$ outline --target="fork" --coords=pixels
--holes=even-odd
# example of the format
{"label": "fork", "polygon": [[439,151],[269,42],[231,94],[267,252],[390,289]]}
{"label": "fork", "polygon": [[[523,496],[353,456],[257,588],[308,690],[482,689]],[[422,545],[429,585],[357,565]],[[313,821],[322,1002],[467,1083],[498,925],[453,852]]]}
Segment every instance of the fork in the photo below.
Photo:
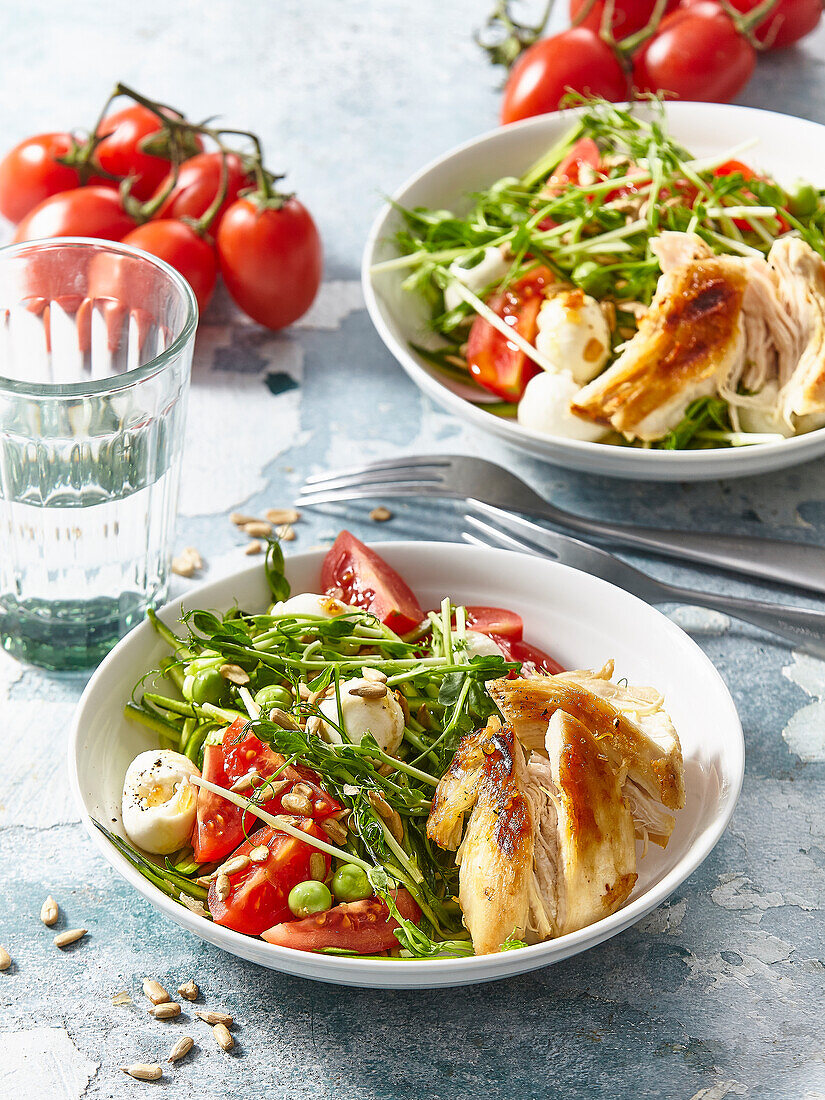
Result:
{"label": "fork", "polygon": [[608,522],[567,512],[551,504],[515,474],[486,459],[455,455],[433,455],[385,460],[307,478],[296,505],[309,506],[336,501],[381,497],[431,497],[478,501],[507,510],[538,516],[557,526],[600,539],[664,555],[825,594],[825,551],[822,547],[780,540],[687,531],[666,530]]}
{"label": "fork", "polygon": [[464,518],[467,528],[463,533],[464,540],[477,545],[492,545],[550,558],[610,582],[651,604],[672,603],[704,607],[723,612],[790,640],[812,655],[825,658],[825,612],[750,599],[688,589],[658,581],[607,552],[489,505],[472,502]]}

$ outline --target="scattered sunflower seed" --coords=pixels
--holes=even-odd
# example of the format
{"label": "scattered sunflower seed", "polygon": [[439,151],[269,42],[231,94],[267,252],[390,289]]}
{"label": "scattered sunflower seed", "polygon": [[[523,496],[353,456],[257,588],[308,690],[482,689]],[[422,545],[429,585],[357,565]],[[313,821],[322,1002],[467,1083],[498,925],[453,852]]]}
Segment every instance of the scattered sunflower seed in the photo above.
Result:
{"label": "scattered sunflower seed", "polygon": [[184,1058],[192,1049],[194,1045],[194,1041],[192,1037],[188,1036],[182,1036],[174,1045],[169,1053],[167,1062],[174,1063]]}
{"label": "scattered sunflower seed", "polygon": [[165,1020],[174,1018],[180,1015],[181,1011],[181,1006],[177,1002],[170,1001],[153,1006],[148,1013],[159,1020]]}
{"label": "scattered sunflower seed", "polygon": [[231,663],[227,663],[220,666],[219,672],[223,678],[237,685],[244,685],[250,682],[250,676],[241,666]]}
{"label": "scattered sunflower seed", "polygon": [[255,779],[259,778],[259,774],[254,768],[250,772],[240,777],[231,785],[230,790],[236,793],[241,793],[252,788]]}
{"label": "scattered sunflower seed", "polygon": [[11,966],[12,960],[8,952],[4,947],[0,946],[0,971],[5,971]]}
{"label": "scattered sunflower seed", "polygon": [[185,577],[191,577],[194,573],[203,569],[203,560],[200,554],[196,548],[190,546],[185,548],[180,555],[173,558],[172,563],[172,572]]}
{"label": "scattered sunflower seed", "polygon": [[223,1051],[227,1052],[233,1048],[235,1043],[234,1039],[227,1028],[223,1023],[216,1023],[212,1029],[213,1035],[218,1045]]}
{"label": "scattered sunflower seed", "polygon": [[162,1075],[162,1067],[157,1064],[136,1063],[128,1066],[121,1066],[122,1071],[135,1079],[143,1081],[155,1081],[160,1079]]}
{"label": "scattered sunflower seed", "polygon": [[334,843],[340,844],[345,842],[347,838],[347,831],[344,825],[340,822],[331,818],[321,823],[322,828]]}
{"label": "scattered sunflower seed", "polygon": [[230,876],[241,871],[246,869],[249,865],[249,857],[245,855],[240,855],[232,858],[222,865],[218,870],[216,877],[221,875]]}
{"label": "scattered sunflower seed", "polygon": [[196,1016],[208,1024],[213,1025],[220,1025],[226,1027],[230,1027],[234,1024],[234,1019],[230,1014],[209,1010],[197,1011]]}
{"label": "scattered sunflower seed", "polygon": [[310,816],[312,812],[312,805],[307,796],[293,790],[282,797],[281,802],[282,809],[287,812],[303,816]]}
{"label": "scattered sunflower seed", "polygon": [[59,908],[53,897],[48,896],[41,907],[40,916],[40,920],[47,926],[51,926],[56,923],[59,915]]}
{"label": "scattered sunflower seed", "polygon": [[244,554],[248,556],[256,555],[262,552],[263,548],[263,544],[257,540],[253,540],[248,544],[244,550]]}
{"label": "scattered sunflower seed", "polygon": [[370,519],[375,522],[385,522],[393,518],[393,513],[387,508],[383,506],[379,506],[370,511],[369,516]]}
{"label": "scattered sunflower seed", "polygon": [[269,848],[265,845],[260,845],[252,849],[248,854],[250,861],[257,863],[265,863],[269,856]]}
{"label": "scattered sunflower seed", "polygon": [[189,981],[179,986],[177,990],[178,994],[188,1001],[193,1002],[199,997],[199,987],[192,978]]}
{"label": "scattered sunflower seed", "polygon": [[111,999],[113,1006],[119,1007],[132,1005],[134,1003],[128,991],[123,990],[113,995]]}
{"label": "scattered sunflower seed", "polygon": [[237,526],[242,527],[249,523],[260,522],[258,517],[237,512],[232,512],[229,517],[230,521]]}
{"label": "scattered sunflower seed", "polygon": [[78,941],[87,934],[87,929],[79,928],[64,931],[55,936],[53,941],[56,946],[61,949]]}
{"label": "scattered sunflower seed", "polygon": [[291,524],[284,524],[277,527],[276,534],[281,541],[294,541],[296,537],[295,530]]}
{"label": "scattered sunflower seed", "polygon": [[368,667],[362,667],[362,678],[371,681],[379,683],[386,683],[388,678],[386,674],[381,670]]}
{"label": "scattered sunflower seed", "polygon": [[272,534],[272,526],[269,522],[258,520],[253,520],[243,524],[242,529],[247,535],[253,538],[266,538]]}
{"label": "scattered sunflower seed", "polygon": [[180,892],[179,897],[180,903],[190,911],[195,914],[211,920],[211,915],[201,901],[192,897],[184,892]]}
{"label": "scattered sunflower seed", "polygon": [[283,508],[281,509],[270,509],[265,512],[265,518],[273,524],[278,525],[292,524],[298,521],[301,517],[301,513],[293,508]]}
{"label": "scattered sunflower seed", "polygon": [[388,694],[388,689],[385,683],[375,681],[363,684],[348,689],[348,694],[352,696],[368,699],[379,699],[384,697]]}
{"label": "scattered sunflower seed", "polygon": [[271,709],[269,713],[269,720],[279,725],[284,729],[296,731],[301,729],[294,717],[282,709],[277,707]]}
{"label": "scattered sunflower seed", "polygon": [[149,977],[145,977],[142,984],[143,994],[156,1006],[171,1001],[171,997],[165,988],[157,981]]}
{"label": "scattered sunflower seed", "polygon": [[379,792],[372,790],[368,792],[369,802],[378,815],[386,824],[395,840],[401,843],[403,839],[403,825],[399,814],[384,798]]}
{"label": "scattered sunflower seed", "polygon": [[217,898],[222,901],[229,895],[231,888],[230,880],[226,874],[219,874],[215,881],[215,889]]}
{"label": "scattered sunflower seed", "polygon": [[313,852],[309,860],[309,874],[311,879],[323,882],[326,876],[327,871],[326,866],[326,861],[323,855],[319,852]]}

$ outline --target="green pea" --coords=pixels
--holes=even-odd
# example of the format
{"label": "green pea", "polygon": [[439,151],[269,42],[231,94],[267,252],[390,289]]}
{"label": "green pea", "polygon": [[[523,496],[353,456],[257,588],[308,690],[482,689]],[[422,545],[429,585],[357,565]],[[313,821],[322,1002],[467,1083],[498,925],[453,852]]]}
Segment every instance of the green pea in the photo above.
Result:
{"label": "green pea", "polygon": [[294,886],[288,895],[288,907],[295,917],[301,918],[330,909],[332,905],[332,897],[330,891],[323,883],[316,880],[307,880]]}
{"label": "green pea", "polygon": [[820,197],[819,193],[811,183],[803,180],[797,180],[792,188],[788,193],[788,211],[796,217],[806,217],[815,213],[819,205]]}
{"label": "green pea", "polygon": [[209,703],[217,705],[223,697],[226,689],[226,682],[217,669],[212,668],[186,675],[183,683],[182,692],[185,698],[191,702],[200,704]]}
{"label": "green pea", "polygon": [[594,261],[584,261],[575,267],[572,273],[572,281],[587,291],[594,290],[598,290],[599,286],[604,282],[605,276],[604,270],[599,264]]}
{"label": "green pea", "polygon": [[255,703],[260,707],[291,707],[293,703],[293,697],[290,690],[280,685],[272,684],[263,688],[257,692],[254,698]]}
{"label": "green pea", "polygon": [[345,902],[351,902],[367,898],[373,895],[373,891],[366,874],[361,868],[353,864],[344,864],[334,874],[331,881],[332,891],[338,901]]}

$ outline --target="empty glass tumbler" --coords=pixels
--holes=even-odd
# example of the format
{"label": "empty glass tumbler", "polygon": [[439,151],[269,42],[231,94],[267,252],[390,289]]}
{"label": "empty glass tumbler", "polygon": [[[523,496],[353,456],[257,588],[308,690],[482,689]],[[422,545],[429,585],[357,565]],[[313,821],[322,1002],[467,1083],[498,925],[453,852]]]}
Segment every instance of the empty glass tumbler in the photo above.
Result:
{"label": "empty glass tumbler", "polygon": [[54,669],[85,668],[96,664],[115,642],[166,596],[177,500],[186,406],[197,317],[196,301],[187,281],[162,261],[119,243],[63,237],[0,248],[0,644],[14,656]]}

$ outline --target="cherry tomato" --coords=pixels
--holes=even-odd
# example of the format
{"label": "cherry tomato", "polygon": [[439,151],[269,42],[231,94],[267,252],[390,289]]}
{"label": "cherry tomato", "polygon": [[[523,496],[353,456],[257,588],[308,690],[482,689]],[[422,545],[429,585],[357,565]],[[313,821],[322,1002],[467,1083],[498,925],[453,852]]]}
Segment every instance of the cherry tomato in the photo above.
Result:
{"label": "cherry tomato", "polygon": [[[730,160],[714,169],[713,174],[717,177],[723,177],[738,174],[742,176],[744,180],[765,179],[743,162],[736,160]],[[775,223],[775,232],[782,234],[788,231],[790,224],[778,214]],[[752,231],[752,226],[747,220],[739,218],[733,218],[734,224],[743,232]],[[745,190],[745,194],[751,198],[755,198],[751,191]]]}
{"label": "cherry tomato", "polygon": [[[609,26],[615,38],[620,39],[636,33],[646,27],[655,9],[655,0],[616,0],[611,21]],[[597,0],[579,25],[598,33],[601,29],[607,5],[606,0]],[[570,0],[569,7],[571,22],[575,21],[587,6],[589,0]],[[669,0],[664,14],[676,8],[679,0]]]}
{"label": "cherry tomato", "polygon": [[684,100],[708,102],[728,102],[738,94],[750,79],[756,64],[756,51],[715,0],[698,0],[689,6],[680,8],[663,19],[656,34],[644,45],[634,59],[633,84],[639,92],[666,91]]}
{"label": "cherry tomato", "polygon": [[[266,826],[252,834],[235,852],[236,856],[247,855],[253,848],[265,846],[270,850],[266,861],[249,863],[247,867],[229,876],[230,892],[225,898],[219,898],[215,881],[210,888],[208,900],[210,913],[215,923],[249,935],[259,935],[278,922],[293,919],[288,904],[289,892],[298,884],[311,878],[310,859],[316,852],[324,858],[324,879],[330,871],[331,859],[326,853],[292,836]],[[298,829],[328,843],[327,835],[310,819],[293,818],[293,822]]]}
{"label": "cherry tomato", "polygon": [[612,48],[587,27],[577,27],[541,40],[528,48],[516,61],[507,80],[501,112],[501,121],[505,124],[536,115],[558,110],[565,96],[571,91],[602,97],[615,103],[628,98],[628,79]]}
{"label": "cherry tomato", "polygon": [[[786,48],[810,34],[819,24],[822,14],[822,0],[779,0],[775,7],[754,29],[755,38],[770,50]],[[730,0],[732,6],[738,11],[746,15],[759,5],[762,0]],[[686,7],[696,2],[696,0],[683,0],[682,6]]]}
{"label": "cherry tomato", "polygon": [[[96,156],[99,166],[118,178],[133,177],[131,194],[143,202],[150,198],[169,171],[171,162],[168,153],[168,141],[158,118],[152,111],[140,104],[134,104],[104,118],[97,129],[97,134],[106,135],[97,146]],[[187,139],[188,152],[194,153],[204,148],[200,138],[196,135]]]}
{"label": "cherry tomato", "polygon": [[[529,380],[542,369],[530,359],[521,348],[507,338],[481,316],[477,316],[470,329],[466,354],[469,373],[482,386],[506,401],[517,402],[523,394]],[[544,299],[544,288],[554,279],[548,269],[539,267],[524,276],[504,291],[494,295],[488,300],[487,305],[530,344],[535,344],[538,314]]]}
{"label": "cherry tomato", "polygon": [[225,213],[217,232],[217,244],[221,270],[230,295],[242,310],[259,323],[273,330],[284,328],[298,319],[309,309],[319,288],[322,272],[322,247],[316,226],[310,214],[298,200],[290,198],[279,208],[260,208],[254,199],[242,198],[233,203]]}
{"label": "cherry tomato", "polygon": [[71,134],[58,132],[37,135],[26,139],[13,148],[0,163],[0,213],[13,223],[17,223],[36,206],[53,195],[79,187],[81,183],[80,174],[76,169],[59,162],[59,158],[69,155],[76,146]]}
{"label": "cherry tomato", "polygon": [[122,208],[118,192],[112,188],[101,186],[87,186],[54,194],[33,208],[20,222],[13,239],[17,242],[57,236],[86,236],[119,241],[136,226],[134,221]]}
{"label": "cherry tomato", "polygon": [[[241,809],[226,799],[201,787],[198,792],[195,829],[193,835],[194,858],[199,862],[210,862],[221,859],[239,845],[244,838]],[[226,774],[222,747],[218,745],[205,745],[202,777],[216,785],[228,789],[231,783]]]}
{"label": "cherry tomato", "polygon": [[538,647],[526,642],[522,639],[511,639],[500,636],[493,636],[508,661],[517,661],[522,663],[521,675],[526,676],[537,674],[554,675],[565,670],[553,657]]}
{"label": "cherry tomato", "polygon": [[[174,187],[153,216],[158,219],[190,217],[197,220],[206,213],[220,190],[222,174],[222,156],[220,152],[199,153],[181,165]],[[215,233],[224,213],[238,197],[239,192],[254,185],[254,178],[244,172],[242,160],[236,153],[228,153],[226,157],[227,188],[226,197],[210,227],[211,233]],[[162,193],[169,184],[171,178],[169,174],[159,185],[153,198]]]}
{"label": "cherry tomato", "polygon": [[[266,941],[280,946],[309,951],[327,947],[335,947],[364,954],[371,954],[397,947],[399,942],[393,931],[400,926],[390,915],[388,905],[377,897],[340,904],[324,912],[315,914],[300,920],[278,924],[261,933]],[[422,911],[407,890],[400,889],[393,899],[401,916],[417,924]]]}
{"label": "cherry tomato", "polygon": [[191,226],[181,221],[172,218],[148,222],[134,229],[123,238],[123,243],[137,247],[169,263],[188,281],[195,294],[200,313],[205,311],[215,289],[218,271],[217,259],[214,247]]}
{"label": "cherry tomato", "polygon": [[520,615],[506,609],[482,606],[466,606],[466,620],[468,629],[481,633],[502,638],[507,638],[516,641],[521,639],[523,630],[523,621]]}
{"label": "cherry tomato", "polygon": [[321,571],[321,585],[325,593],[332,594],[346,603],[369,610],[383,623],[397,633],[403,634],[417,626],[425,617],[417,598],[401,576],[373,550],[362,543],[345,529],[339,534],[324,560]]}

